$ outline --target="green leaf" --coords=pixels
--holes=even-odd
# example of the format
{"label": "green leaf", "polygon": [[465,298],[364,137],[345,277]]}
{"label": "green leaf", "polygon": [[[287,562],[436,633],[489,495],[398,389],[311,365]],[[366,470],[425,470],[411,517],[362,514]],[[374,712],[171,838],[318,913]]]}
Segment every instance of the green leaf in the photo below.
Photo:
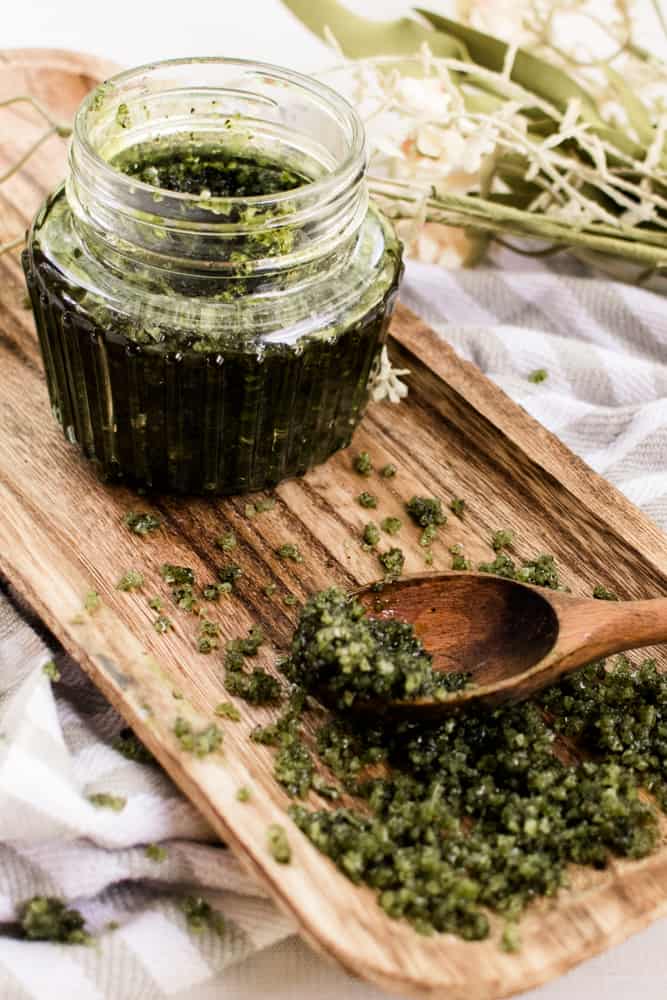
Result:
{"label": "green leaf", "polygon": [[462,93],[465,109],[472,114],[483,114],[492,115],[500,111],[506,103],[504,99],[481,89],[470,89],[466,88]]}
{"label": "green leaf", "polygon": [[641,142],[646,145],[650,145],[654,137],[654,131],[648,110],[640,99],[625,81],[621,74],[616,71],[610,66],[605,66],[604,69],[607,76],[625,110],[631,125],[636,132]]}
{"label": "green leaf", "polygon": [[514,207],[524,210],[527,209],[530,203],[534,199],[535,192],[522,192],[520,188],[516,191],[514,187],[510,193],[505,193],[495,192],[488,195],[487,200],[492,203],[505,206]]}
{"label": "green leaf", "polygon": [[341,47],[345,55],[351,58],[360,58],[378,55],[407,55],[416,56],[422,43],[426,40],[435,56],[468,60],[464,43],[442,32],[437,32],[420,24],[415,20],[406,17],[384,22],[368,20],[353,13],[335,0],[282,0],[285,5],[307,28],[326,41],[325,28],[329,29]]}
{"label": "green leaf", "polygon": [[[570,100],[577,99],[581,101],[581,117],[599,137],[611,143],[620,151],[635,158],[642,158],[644,150],[622,132],[607,125],[600,116],[595,102],[589,93],[561,69],[519,48],[514,59],[511,75],[511,80],[545,101],[549,102],[561,112],[565,111]],[[475,63],[495,72],[502,72],[508,45],[501,40],[438,14],[417,7],[415,11],[425,18],[434,28],[445,33],[448,38],[454,37],[464,44],[470,56]]]}
{"label": "green leaf", "polygon": [[524,177],[526,166],[525,161],[521,173],[511,168],[507,169],[502,161],[496,169],[495,175],[510,190],[503,192],[492,192],[487,195],[488,200],[500,202],[506,204],[512,204],[519,208],[526,209],[541,191],[539,186],[531,182],[527,182]]}
{"label": "green leaf", "polygon": [[[574,81],[562,70],[519,48],[516,54],[511,75],[511,80],[557,107],[562,113],[571,99],[578,97],[584,108],[588,108],[599,122],[595,104],[588,92]],[[501,40],[438,14],[417,8],[417,12],[439,31],[459,39],[466,47],[471,58],[479,65],[496,72],[502,72],[507,51],[509,46]]]}

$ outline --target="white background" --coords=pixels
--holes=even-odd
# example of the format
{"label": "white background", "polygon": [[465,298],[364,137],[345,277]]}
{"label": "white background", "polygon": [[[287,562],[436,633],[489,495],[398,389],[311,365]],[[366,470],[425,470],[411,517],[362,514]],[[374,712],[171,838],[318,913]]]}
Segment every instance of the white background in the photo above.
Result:
{"label": "white background", "polygon": [[[307,71],[324,66],[331,57],[324,45],[308,34],[277,0],[114,0],[104,3],[97,0],[2,0],[2,47],[30,47],[43,46],[84,50],[129,66],[163,58],[199,55],[226,55],[264,60]],[[274,1000],[382,1000],[386,993],[352,980],[310,953],[296,938],[259,955],[228,972],[221,987],[189,991],[186,1000],[257,1000],[264,997]],[[557,982],[525,996],[524,1000],[616,1000],[667,1000],[667,925],[663,921],[623,945],[577,969]],[[406,8],[402,0],[347,0],[349,6],[374,17],[388,16]],[[448,0],[430,0],[431,9],[450,9]]]}

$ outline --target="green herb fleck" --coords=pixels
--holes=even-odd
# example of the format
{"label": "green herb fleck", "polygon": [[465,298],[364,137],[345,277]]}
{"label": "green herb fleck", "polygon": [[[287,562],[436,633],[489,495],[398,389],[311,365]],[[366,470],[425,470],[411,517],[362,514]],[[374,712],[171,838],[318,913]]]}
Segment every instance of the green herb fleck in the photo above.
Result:
{"label": "green herb fleck", "polygon": [[514,561],[505,553],[499,553],[492,562],[478,564],[478,572],[488,573],[504,577],[510,579],[516,579],[516,567]]}
{"label": "green herb fleck", "polygon": [[177,586],[172,589],[172,597],[176,606],[185,611],[194,613],[198,611],[197,599],[193,587],[189,584],[185,584]]}
{"label": "green herb fleck", "polygon": [[194,592],[195,576],[193,571],[188,567],[165,563],[161,568],[161,574],[166,583],[172,585],[172,600],[181,610],[192,611],[196,609],[196,597]]}
{"label": "green herb fleck", "polygon": [[528,376],[528,381],[534,384],[538,384],[542,383],[547,380],[548,376],[548,372],[545,368],[541,368],[532,371]]}
{"label": "green herb fleck", "polygon": [[214,723],[197,732],[194,731],[190,722],[179,716],[174,723],[173,731],[182,749],[192,753],[201,758],[215,751],[221,746],[223,739],[223,734]]}
{"label": "green herb fleck", "polygon": [[399,533],[402,527],[402,522],[400,518],[396,517],[385,517],[381,523],[381,527],[384,532],[394,536]]}
{"label": "green herb fleck", "polygon": [[224,935],[226,927],[224,917],[205,900],[201,897],[190,896],[183,899],[180,904],[180,908],[185,916],[188,928],[195,934],[199,934],[209,930],[220,936]]}
{"label": "green herb fleck", "polygon": [[378,504],[377,497],[366,491],[362,491],[357,498],[357,502],[366,509],[377,508]]}
{"label": "green herb fleck", "polygon": [[205,600],[212,602],[217,602],[221,596],[231,593],[232,589],[232,585],[229,583],[219,583],[213,582],[202,586],[202,595]]}
{"label": "green herb fleck", "polygon": [[219,627],[216,623],[206,618],[202,618],[199,625],[198,648],[199,652],[206,654],[210,653],[218,647]]}
{"label": "green herb fleck", "polygon": [[273,510],[276,506],[276,502],[274,498],[267,498],[246,504],[244,509],[246,518],[252,519],[259,514]]}
{"label": "green herb fleck", "polygon": [[306,695],[304,689],[296,688],[291,694],[286,711],[278,719],[264,727],[257,727],[251,735],[252,741],[278,747],[279,751],[274,762],[274,777],[285,789],[290,796],[305,797],[313,785],[315,774],[313,759],[310,752],[301,738],[300,721]]}
{"label": "green herb fleck", "polygon": [[275,861],[281,864],[288,864],[291,860],[291,850],[285,829],[281,825],[274,823],[269,826],[267,832],[267,842],[269,851]]}
{"label": "green herb fleck", "polygon": [[235,587],[237,579],[241,576],[243,571],[239,565],[235,563],[229,563],[219,568],[217,572],[218,578],[222,584],[229,584],[231,588]]}
{"label": "green herb fleck", "polygon": [[359,474],[366,477],[371,475],[373,468],[373,464],[370,456],[367,451],[362,451],[354,458],[354,470]]}
{"label": "green herb fleck", "polygon": [[290,796],[302,798],[306,796],[311,787],[314,774],[314,765],[312,757],[308,749],[296,733],[289,733],[289,737],[283,740],[274,764],[274,775],[276,779],[286,790]]}
{"label": "green herb fleck", "polygon": [[249,801],[251,797],[251,792],[246,786],[242,786],[237,789],[236,795],[236,799],[240,802],[245,803]]}
{"label": "green herb fleck", "polygon": [[160,615],[153,621],[153,629],[159,634],[164,634],[174,627],[173,626],[171,621],[166,615]]}
{"label": "green herb fleck", "polygon": [[392,478],[396,475],[397,471],[396,466],[390,463],[384,466],[381,470],[381,476],[384,478]]}
{"label": "green herb fleck", "polygon": [[257,625],[251,627],[247,637],[242,637],[231,640],[228,643],[226,648],[228,652],[235,653],[239,653],[245,656],[255,656],[261,646],[264,642],[264,635],[262,627]]}
{"label": "green herb fleck", "polygon": [[116,812],[122,811],[125,807],[127,801],[125,797],[112,795],[107,793],[94,793],[87,796],[89,802],[97,808],[106,808]]}
{"label": "green herb fleck", "polygon": [[464,515],[466,503],[465,499],[457,498],[452,498],[449,506],[451,511],[454,515],[460,519],[462,519]]}
{"label": "green herb fleck", "polygon": [[126,592],[133,591],[139,589],[143,586],[144,580],[143,574],[136,570],[129,570],[121,577],[116,585],[116,589]]}
{"label": "green herb fleck", "polygon": [[236,648],[235,647],[234,643],[228,643],[224,661],[225,667],[228,671],[242,671],[244,668],[244,657],[241,651]]}
{"label": "green herb fleck", "polygon": [[167,850],[159,844],[151,843],[146,846],[144,854],[147,858],[157,863],[161,863],[167,859]]}
{"label": "green herb fleck", "polygon": [[291,607],[296,605],[298,602],[296,595],[290,593],[285,595],[283,599],[284,604]]}
{"label": "green herb fleck", "polygon": [[159,529],[162,523],[161,517],[145,512],[133,512],[131,511],[124,516],[124,524],[134,533],[141,536],[145,536]]}
{"label": "green herb fleck", "polygon": [[313,775],[312,786],[313,790],[321,797],[330,800],[335,800],[340,798],[340,791],[336,786],[326,782],[322,776],[317,773]]}
{"label": "green herb fleck", "polygon": [[457,571],[470,571],[471,567],[471,562],[464,556],[463,548],[460,544],[456,544],[450,547],[449,551],[452,557],[452,562],[451,569]]}
{"label": "green herb fleck", "polygon": [[54,897],[34,896],[18,907],[18,920],[23,937],[30,940],[58,942],[58,943],[79,945],[91,943],[91,937],[85,930],[85,920],[79,911],[68,907],[65,902]]}
{"label": "green herb fleck", "polygon": [[219,536],[215,538],[215,546],[225,552],[232,551],[237,545],[237,541],[235,532],[231,531]]}
{"label": "green herb fleck", "polygon": [[128,759],[141,764],[151,764],[155,763],[155,759],[152,754],[139,739],[130,727],[124,727],[113,741],[112,745],[114,749]]}
{"label": "green herb fleck", "polygon": [[386,552],[379,555],[379,560],[385,572],[385,579],[392,580],[398,578],[401,574],[403,570],[405,559],[403,551],[399,547],[394,547]]}
{"label": "green herb fleck", "polygon": [[275,583],[268,583],[263,589],[264,594],[268,597],[272,597],[276,592],[278,588]]}
{"label": "green herb fleck", "polygon": [[161,611],[164,606],[164,601],[158,596],[154,596],[148,600],[148,605],[152,610]]}
{"label": "green herb fleck", "polygon": [[297,545],[293,543],[284,543],[276,549],[276,555],[283,560],[288,560],[297,563],[303,562],[303,558]]}
{"label": "green herb fleck", "polygon": [[59,681],[61,679],[61,675],[53,659],[51,659],[44,664],[42,668],[43,673],[50,681],[55,682]]}
{"label": "green herb fleck", "polygon": [[101,606],[101,599],[98,593],[94,590],[89,590],[84,599],[84,611],[90,615],[95,614]]}
{"label": "green herb fleck", "polygon": [[520,569],[516,570],[516,579],[521,582],[557,590],[561,589],[558,569],[553,556],[549,555],[541,555],[533,560],[525,561]]}
{"label": "green herb fleck", "polygon": [[232,694],[243,699],[249,703],[257,706],[262,705],[273,704],[279,701],[281,696],[281,686],[278,680],[260,668],[254,668],[250,674],[237,670],[228,670],[225,679],[225,688]]}
{"label": "green herb fleck", "polygon": [[593,596],[595,599],[609,601],[619,601],[619,597],[612,591],[601,585],[595,585],[593,592]]}
{"label": "green herb fleck", "polygon": [[421,547],[428,548],[430,547],[437,536],[437,528],[435,524],[428,524],[423,530],[420,537],[419,543]]}
{"label": "green herb fleck", "polygon": [[515,953],[521,950],[521,938],[517,923],[509,922],[505,924],[500,944],[502,950],[509,953]]}
{"label": "green herb fleck", "polygon": [[130,111],[128,105],[125,103],[119,103],[116,113],[116,122],[121,128],[125,129],[130,127],[132,123]]}
{"label": "green herb fleck", "polygon": [[225,718],[231,721],[237,722],[241,720],[241,714],[234,704],[228,701],[226,702],[222,702],[217,705],[214,710],[214,715]]}
{"label": "green herb fleck", "polygon": [[442,509],[442,503],[440,499],[417,496],[413,496],[406,506],[407,511],[415,523],[423,528],[431,526],[439,526],[446,524],[447,518]]}
{"label": "green herb fleck", "polygon": [[491,546],[495,552],[500,552],[501,550],[512,546],[514,542],[514,532],[509,529],[501,529],[494,532],[491,541]]}
{"label": "green herb fleck", "polygon": [[362,538],[363,547],[368,550],[374,548],[380,542],[380,532],[377,526],[372,522],[368,522],[364,527]]}
{"label": "green herb fleck", "polygon": [[160,570],[162,577],[166,583],[176,585],[194,585],[195,581],[195,577],[192,569],[187,567],[166,563],[162,565]]}

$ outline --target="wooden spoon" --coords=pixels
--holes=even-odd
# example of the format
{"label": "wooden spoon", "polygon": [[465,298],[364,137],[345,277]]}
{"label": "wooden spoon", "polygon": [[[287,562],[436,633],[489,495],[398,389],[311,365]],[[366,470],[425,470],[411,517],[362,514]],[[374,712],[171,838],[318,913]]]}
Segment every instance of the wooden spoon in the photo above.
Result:
{"label": "wooden spoon", "polygon": [[619,602],[577,598],[557,591],[531,586],[488,574],[453,572],[411,576],[385,585],[380,593],[368,587],[356,593],[373,618],[397,618],[410,622],[432,658],[436,671],[463,671],[471,673],[471,686],[451,694],[446,701],[424,698],[387,702],[388,710],[436,716],[473,703],[490,705],[526,698],[568,672],[613,653],[667,641],[667,599]]}

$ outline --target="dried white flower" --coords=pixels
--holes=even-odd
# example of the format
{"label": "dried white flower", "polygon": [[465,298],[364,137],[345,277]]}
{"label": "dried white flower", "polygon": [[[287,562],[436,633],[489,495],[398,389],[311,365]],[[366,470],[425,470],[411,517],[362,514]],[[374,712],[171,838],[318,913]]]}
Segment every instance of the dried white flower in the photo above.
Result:
{"label": "dried white flower", "polygon": [[[409,254],[426,261],[453,267],[474,259],[478,241],[471,232],[509,232],[561,245],[568,242],[599,247],[601,241],[645,262],[662,261],[666,253],[661,238],[667,234],[667,70],[664,64],[642,54],[635,43],[633,4],[639,0],[457,0],[459,20],[508,41],[502,67],[494,70],[464,59],[436,56],[424,42],[413,58],[375,57],[344,62],[334,84],[351,98],[365,122],[369,138],[371,192],[396,223]],[[538,88],[528,77],[525,63],[517,64],[518,45],[564,70],[582,89],[582,97],[560,87],[557,75]],[[610,128],[599,127],[600,117]]]}
{"label": "dried white flower", "polygon": [[399,378],[410,374],[410,370],[393,368],[386,346],[383,346],[379,355],[375,361],[370,375],[368,387],[371,399],[375,402],[386,400],[395,404],[399,403],[408,393],[408,386]]}
{"label": "dried white flower", "polygon": [[566,222],[575,227],[582,227],[590,223],[593,217],[590,209],[578,202],[574,201],[569,201],[563,204],[552,204],[546,208],[546,214],[562,222]]}
{"label": "dried white flower", "polygon": [[451,99],[450,95],[444,91],[441,81],[436,77],[432,76],[423,78],[405,76],[397,79],[394,91],[396,101],[406,115],[416,118],[422,121],[437,121],[446,119]]}
{"label": "dried white flower", "polygon": [[455,166],[470,174],[478,174],[482,168],[485,158],[495,151],[498,138],[498,131],[491,118],[478,124],[463,119],[460,124],[461,131],[466,137],[465,145],[459,163]]}

